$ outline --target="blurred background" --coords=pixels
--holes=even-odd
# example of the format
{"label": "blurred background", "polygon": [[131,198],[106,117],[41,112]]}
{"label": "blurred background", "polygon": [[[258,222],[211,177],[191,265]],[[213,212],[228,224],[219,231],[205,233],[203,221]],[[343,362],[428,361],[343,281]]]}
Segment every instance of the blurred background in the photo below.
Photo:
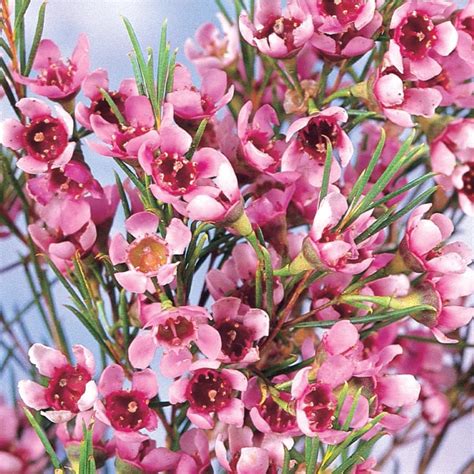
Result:
{"label": "blurred background", "polygon": [[[157,51],[161,26],[164,20],[168,19],[168,36],[172,49],[179,48],[178,59],[192,69],[183,52],[184,40],[194,35],[195,30],[204,22],[217,22],[215,15],[218,11],[214,0],[48,0],[43,38],[53,39],[59,46],[64,56],[68,57],[74,48],[79,34],[83,32],[89,36],[90,44],[91,70],[101,67],[108,71],[112,90],[116,88],[122,79],[134,76],[127,55],[131,47],[121,16],[127,17],[134,27],[143,48],[150,46]],[[428,472],[432,474],[450,474],[458,472],[460,468],[473,453],[474,441],[474,420],[472,416],[465,418],[451,428]],[[31,300],[31,294],[20,267],[0,275],[0,307],[7,318]],[[417,461],[423,448],[421,440],[398,450],[384,468],[383,473],[414,474]],[[64,308],[61,315],[70,343],[82,343],[94,349],[95,344],[70,312]],[[113,183],[111,159],[95,155],[85,148],[86,158],[96,177],[102,184]],[[15,262],[24,250],[9,239],[0,239],[0,268],[4,268]],[[0,374],[4,395],[11,398],[16,380],[27,376],[13,363]],[[47,342],[41,320],[33,310],[24,319],[27,331],[34,342]],[[27,34],[33,35],[37,12],[42,0],[32,0],[27,16]],[[465,222],[463,229],[464,238],[473,246],[474,223],[471,218]],[[6,99],[0,103],[0,119],[10,116]],[[57,287],[58,303],[67,302],[67,295]],[[120,214],[114,223],[117,230],[124,226]],[[224,0],[223,4],[231,11],[233,2],[229,0]],[[161,380],[160,388],[166,390],[167,381]],[[376,451],[383,452],[383,439]],[[4,350],[0,348],[0,362],[4,356]],[[462,5],[467,2],[455,2]]]}

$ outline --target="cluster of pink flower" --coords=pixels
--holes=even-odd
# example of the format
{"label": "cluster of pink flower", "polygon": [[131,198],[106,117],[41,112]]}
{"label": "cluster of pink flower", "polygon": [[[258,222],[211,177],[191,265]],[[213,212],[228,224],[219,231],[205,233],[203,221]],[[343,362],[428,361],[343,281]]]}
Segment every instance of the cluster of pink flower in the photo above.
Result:
{"label": "cluster of pink flower", "polygon": [[[303,466],[300,438],[306,437],[334,447],[405,429],[420,398],[422,414],[434,434],[448,421],[452,403],[446,394],[456,383],[456,370],[442,359],[443,344],[455,344],[474,314],[465,299],[474,293],[473,251],[461,241],[448,242],[455,228],[444,212],[458,203],[464,214],[474,215],[474,121],[463,112],[474,104],[474,1],[459,11],[452,2],[411,0],[396,8],[379,0],[337,1],[289,0],[283,11],[279,0],[257,0],[254,12],[243,11],[234,23],[222,16],[222,33],[211,23],[202,26],[184,50],[201,77],[201,87],[195,85],[187,68],[179,63],[167,72],[170,82],[161,104],[156,105],[156,93],[137,79],[124,79],[117,90],[111,89],[106,70],[89,71],[88,39],[82,35],[72,56],[66,60],[51,40],[40,41],[33,64],[34,79],[12,69],[12,81],[56,103],[54,110],[42,99],[22,97],[15,105],[20,117],[0,123],[0,143],[10,150],[25,177],[24,198],[28,205],[28,232],[37,248],[70,284],[78,286],[78,265],[89,280],[86,289],[96,301],[108,293],[114,320],[108,327],[100,318],[87,324],[102,329],[112,361],[97,378],[93,354],[80,344],[72,346],[76,366],[64,351],[35,343],[28,355],[42,377],[18,383],[23,402],[57,425],[56,435],[65,447],[73,466],[78,463],[84,426],[93,426],[94,457],[97,465],[117,455],[117,472],[208,472],[214,459],[229,473],[275,473],[286,464]],[[105,187],[96,180],[82,153],[84,144],[99,155],[114,158],[132,179]],[[43,461],[33,445],[25,446],[28,429],[15,441],[17,426],[13,424],[0,459],[33,463],[24,472],[37,472]],[[409,207],[410,170],[433,171],[439,187],[432,203]],[[5,200],[2,223],[14,223],[22,205],[20,197]],[[120,201],[126,213],[125,232],[109,236]],[[375,460],[366,456],[348,465],[358,473],[374,473]],[[204,285],[195,302],[191,291],[198,268],[208,264]],[[420,145],[406,146],[399,135],[415,126]],[[353,71],[353,61],[372,50],[363,72]],[[334,459],[329,448],[319,463],[322,473]],[[157,447],[155,435],[166,430],[167,447]],[[338,66],[337,78],[329,77],[333,64]],[[349,132],[362,121],[359,136]],[[400,156],[405,165],[391,172]],[[78,93],[85,95],[84,102],[74,103]],[[160,351],[159,367],[155,365],[155,352]],[[407,223],[400,218],[413,209]]]}

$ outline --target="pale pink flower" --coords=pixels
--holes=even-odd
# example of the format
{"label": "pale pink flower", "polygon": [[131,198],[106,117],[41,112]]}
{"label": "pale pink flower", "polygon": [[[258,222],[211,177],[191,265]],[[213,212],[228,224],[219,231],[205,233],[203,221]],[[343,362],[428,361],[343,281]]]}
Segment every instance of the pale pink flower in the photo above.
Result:
{"label": "pale pink flower", "polygon": [[214,414],[221,422],[239,427],[243,426],[244,416],[244,404],[237,396],[236,392],[245,392],[247,388],[247,378],[241,371],[230,369],[219,369],[220,361],[201,360],[193,363],[190,368],[190,375],[177,380],[171,386],[169,390],[169,400],[173,404],[188,402],[189,406],[187,416],[191,422],[199,428],[206,429],[212,429],[215,425]]}
{"label": "pale pink flower", "polygon": [[52,100],[63,101],[72,100],[79,90],[82,82],[88,71],[89,67],[89,42],[86,34],[81,34],[70,59],[62,59],[60,50],[57,45],[52,41],[47,39],[40,40],[32,68],[39,73],[34,79],[15,74],[15,80],[22,84],[27,85],[33,93],[46,97]]}
{"label": "pale pink flower", "polygon": [[257,341],[269,334],[269,317],[267,313],[260,309],[250,308],[239,299],[234,297],[225,297],[218,300],[212,305],[211,310],[213,315],[214,327],[219,334],[222,344],[221,350],[216,359],[226,364],[237,364],[240,366],[246,366],[259,360],[259,351],[257,345]]}
{"label": "pale pink flower", "polygon": [[101,142],[95,142],[87,141],[90,148],[101,155],[122,159],[127,159],[136,160],[139,148],[146,141],[155,137],[157,133],[154,129],[155,123],[155,118],[150,101],[146,97],[138,95],[131,95],[124,100],[123,109],[123,116],[125,123],[116,123],[108,121],[106,118],[111,118],[97,113],[89,115],[90,126]]}
{"label": "pale pink flower", "polygon": [[392,122],[402,127],[414,127],[411,115],[426,117],[430,117],[434,115],[436,107],[442,102],[442,95],[437,89],[427,87],[421,88],[405,87],[404,83],[400,77],[393,73],[388,73],[377,78],[373,86],[374,96],[384,115]]}
{"label": "pale pink flower", "polygon": [[234,65],[238,60],[240,51],[239,34],[236,24],[230,24],[220,12],[217,16],[221,25],[222,33],[219,30],[213,23],[206,23],[202,25],[197,29],[193,39],[189,38],[185,41],[184,50],[186,56],[193,64],[201,75],[206,71],[210,69],[226,69]]}
{"label": "pale pink flower", "polygon": [[172,263],[172,257],[183,253],[191,238],[191,232],[179,219],[173,218],[167,228],[166,237],[161,237],[157,232],[160,219],[153,212],[145,211],[130,216],[125,222],[126,231],[133,236],[134,240],[130,243],[120,234],[115,235],[110,243],[109,252],[113,265],[126,263],[129,270],[115,273],[115,278],[126,290],[136,293],[143,293],[147,291],[155,292],[151,278],[156,277],[159,285],[165,285],[170,283],[175,279],[177,263]]}
{"label": "pale pink flower", "polygon": [[0,435],[0,474],[39,474],[44,473],[48,462],[43,445],[24,415],[17,407],[7,405],[4,400],[0,396],[0,425],[2,428]]}
{"label": "pale pink flower", "polygon": [[[346,167],[353,153],[353,146],[348,136],[341,128],[341,124],[347,121],[348,117],[346,111],[339,107],[329,107],[313,115],[298,119],[291,124],[287,132],[286,141],[291,141],[289,146],[283,154],[281,171],[297,171],[306,177],[310,184],[316,187],[321,186],[328,141],[330,142],[334,151],[338,153],[342,167]],[[340,166],[336,160],[332,160],[330,176],[330,183],[334,183],[341,175]]]}
{"label": "pale pink flower", "polygon": [[129,359],[133,366],[142,369],[150,365],[158,348],[163,348],[164,352],[160,361],[160,371],[166,377],[178,377],[188,370],[191,365],[193,357],[190,348],[193,342],[205,356],[214,360],[218,355],[222,346],[220,334],[215,328],[209,325],[210,315],[205,309],[198,306],[180,306],[176,308],[162,308],[159,303],[145,305],[141,312],[141,317],[147,321],[144,327],[145,331],[137,336],[129,346]]}
{"label": "pale pink flower", "polygon": [[80,101],[76,106],[75,113],[75,117],[80,124],[87,129],[92,130],[91,121],[90,122],[91,115],[98,115],[108,122],[114,124],[119,125],[119,120],[115,115],[106,100],[101,93],[100,89],[106,90],[122,116],[125,112],[125,102],[128,97],[139,95],[136,84],[135,79],[124,79],[121,83],[117,91],[111,91],[109,88],[109,82],[107,70],[102,69],[98,69],[87,75],[84,80],[81,87],[83,94],[92,101],[88,107]]}
{"label": "pale pink flower", "polygon": [[255,14],[253,24],[246,11],[240,13],[239,24],[240,32],[245,40],[264,54],[276,58],[286,58],[295,55],[310,39],[314,31],[312,19],[305,2],[300,0],[289,0],[286,7],[282,13],[280,2],[272,0],[257,0],[255,7]]}
{"label": "pale pink flower", "polygon": [[130,389],[124,389],[125,376],[123,368],[117,364],[112,364],[105,368],[100,378],[98,385],[99,392],[103,399],[95,401],[94,408],[98,419],[115,430],[115,437],[127,443],[135,443],[145,440],[146,436],[138,431],[145,429],[153,432],[157,427],[158,423],[157,413],[149,405],[150,400],[158,394],[158,386],[155,373],[149,369],[133,372]]}
{"label": "pale pink flower", "polygon": [[457,273],[463,273],[472,260],[473,253],[469,246],[462,242],[444,243],[454,231],[454,226],[451,220],[443,214],[435,213],[428,219],[422,218],[431,208],[431,204],[425,204],[416,209],[411,215],[407,222],[405,235],[400,244],[398,251],[405,264],[413,271],[418,272],[430,271],[436,274]]}
{"label": "pale pink flower", "polygon": [[37,367],[39,374],[49,379],[46,387],[30,380],[21,380],[18,385],[20,396],[26,405],[36,410],[42,410],[41,414],[54,423],[62,423],[73,419],[77,414],[91,409],[97,397],[97,388],[95,383],[92,379],[95,369],[95,363],[92,353],[81,345],[73,345],[72,350],[77,362],[76,366],[71,365],[64,354],[58,350],[36,343],[30,349],[28,354],[31,362]]}
{"label": "pale pink flower", "polygon": [[218,69],[210,69],[203,72],[201,89],[197,90],[192,81],[191,75],[187,68],[180,64],[175,67],[173,88],[171,92],[167,94],[166,101],[174,106],[174,112],[178,117],[188,120],[198,120],[211,117],[231,100],[234,92],[234,87],[232,84],[227,91],[227,73]]}
{"label": "pale pink flower", "polygon": [[392,37],[387,54],[387,60],[402,73],[411,72],[418,80],[428,80],[439,74],[443,70],[434,55],[448,56],[454,49],[458,41],[458,34],[455,27],[448,19],[451,9],[449,4],[444,2],[412,0],[397,8],[393,14],[390,25]]}
{"label": "pale pink flower", "polygon": [[15,119],[7,119],[0,124],[0,143],[14,150],[23,150],[24,156],[18,160],[17,166],[24,171],[31,174],[37,174],[61,167],[71,160],[76,144],[70,140],[73,130],[73,122],[71,116],[64,111],[59,105],[55,107],[56,117],[52,115],[51,108],[45,103],[37,99],[24,98],[17,103],[17,107],[28,121],[25,125]]}

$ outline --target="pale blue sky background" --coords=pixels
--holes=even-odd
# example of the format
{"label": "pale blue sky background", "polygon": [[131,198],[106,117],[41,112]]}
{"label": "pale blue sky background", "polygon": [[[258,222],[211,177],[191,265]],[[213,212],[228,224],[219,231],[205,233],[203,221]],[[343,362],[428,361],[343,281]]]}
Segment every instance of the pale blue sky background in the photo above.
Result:
{"label": "pale blue sky background", "polygon": [[[182,50],[185,39],[193,35],[197,27],[205,21],[214,21],[217,9],[213,0],[48,0],[44,37],[53,39],[59,44],[65,57],[70,54],[81,32],[88,33],[91,45],[91,69],[102,67],[108,70],[112,88],[116,87],[121,79],[133,75],[126,53],[132,50],[120,16],[126,16],[135,28],[143,47],[150,46],[157,49],[161,24],[168,17],[168,30],[172,48],[179,47],[178,60],[186,62]],[[454,474],[467,458],[474,444],[472,420],[465,419],[456,430],[452,430],[428,474]],[[22,306],[30,300],[29,288],[20,271],[0,275],[0,304],[8,316],[13,308]],[[69,336],[70,342],[90,345],[90,339],[81,325],[76,322],[72,314],[65,310],[60,312]],[[113,178],[109,159],[90,154],[86,156],[100,182],[112,182]],[[419,451],[419,445],[401,450],[397,458],[401,463],[400,474],[413,474]],[[0,240],[0,268],[14,261],[20,248],[8,241]],[[45,335],[36,313],[31,312],[25,319],[34,341],[40,340]],[[28,31],[31,36],[34,29],[33,18],[42,1],[32,0],[31,9],[27,18],[29,27]],[[473,229],[472,220],[466,226],[466,234],[472,241]],[[6,383],[10,377],[6,374],[0,374],[0,381]],[[0,116],[5,117],[5,101],[0,107]],[[383,472],[392,472],[393,466],[389,463]],[[228,0],[222,1],[231,10],[233,2]]]}

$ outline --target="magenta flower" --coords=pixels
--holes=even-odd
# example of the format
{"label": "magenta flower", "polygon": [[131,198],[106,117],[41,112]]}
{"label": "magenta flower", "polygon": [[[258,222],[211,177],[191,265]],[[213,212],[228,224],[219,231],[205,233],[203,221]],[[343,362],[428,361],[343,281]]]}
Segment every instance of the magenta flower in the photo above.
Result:
{"label": "magenta flower", "polygon": [[312,19],[305,2],[300,0],[289,0],[287,6],[282,13],[280,2],[270,0],[256,0],[255,13],[253,24],[246,11],[241,13],[239,20],[239,28],[244,39],[262,53],[274,58],[285,58],[293,56],[309,41],[314,32]]}
{"label": "magenta flower", "polygon": [[474,119],[456,119],[446,125],[444,129],[432,142],[430,148],[430,152],[433,171],[441,174],[435,178],[446,190],[454,190],[457,192],[461,209],[468,215],[474,215]]}
{"label": "magenta flower", "polygon": [[239,299],[234,297],[226,297],[218,300],[213,304],[211,309],[213,314],[214,326],[220,336],[222,343],[221,351],[216,358],[226,364],[233,364],[237,363],[242,367],[259,360],[259,352],[256,346],[257,341],[269,334],[269,319],[268,315],[265,311],[258,309],[250,308]]}
{"label": "magenta flower", "polygon": [[401,257],[410,270],[417,272],[429,271],[440,275],[448,273],[463,273],[472,260],[473,253],[469,246],[462,242],[455,242],[447,244],[443,244],[451,235],[455,229],[451,220],[443,214],[437,213],[431,215],[429,219],[423,219],[424,214],[429,211],[431,204],[426,204],[421,206],[413,212],[407,223],[405,236],[401,242],[398,250]]}
{"label": "magenta flower", "polygon": [[239,427],[243,426],[244,412],[244,406],[242,401],[237,397],[235,392],[244,392],[247,388],[247,378],[239,371],[231,369],[224,369],[218,370],[221,363],[217,361],[201,360],[191,364],[189,377],[184,377],[174,382],[169,389],[169,399],[172,404],[188,402],[189,406],[187,416],[191,422],[199,428],[206,429],[212,429],[216,423],[212,415],[216,415],[221,422]]}
{"label": "magenta flower", "polygon": [[393,73],[379,76],[374,83],[374,96],[379,106],[382,110],[385,116],[394,123],[403,127],[414,127],[411,115],[426,117],[431,117],[435,114],[435,110],[442,101],[442,95],[437,89],[428,87],[422,88],[405,88],[404,83],[400,77]]}
{"label": "magenta flower", "polygon": [[109,251],[111,260],[114,265],[126,263],[129,270],[115,273],[115,278],[126,290],[136,293],[143,293],[147,291],[155,292],[151,278],[156,277],[159,285],[165,285],[171,283],[175,276],[178,263],[172,263],[172,257],[183,253],[191,238],[191,232],[179,219],[173,218],[167,229],[166,237],[162,238],[157,232],[160,218],[151,212],[145,211],[130,216],[125,222],[126,229],[135,239],[130,243],[120,234],[115,235],[111,241]]}
{"label": "magenta flower", "polygon": [[131,389],[124,389],[123,384],[125,380],[125,375],[122,367],[117,364],[111,364],[103,371],[98,384],[99,393],[103,396],[103,400],[96,400],[94,407],[98,419],[115,430],[115,436],[125,442],[135,443],[143,440],[147,437],[138,431],[145,429],[152,431],[156,429],[158,424],[158,418],[154,410],[149,407],[150,400],[158,394],[158,387],[155,373],[149,369],[132,373]]}
{"label": "magenta flower", "polygon": [[58,106],[55,107],[56,117],[52,116],[51,108],[40,100],[25,98],[17,102],[17,107],[28,121],[25,125],[15,119],[7,119],[0,124],[0,143],[14,150],[23,150],[25,154],[17,163],[18,167],[27,173],[36,174],[61,167],[71,160],[75,147],[75,142],[69,141],[73,131],[73,122],[71,116]]}
{"label": "magenta flower", "polygon": [[252,110],[252,104],[250,100],[240,109],[238,120],[238,134],[241,144],[244,158],[249,165],[262,172],[274,172],[278,168],[284,148],[284,143],[275,139],[273,127],[279,125],[279,121],[276,112],[270,105],[266,104],[259,108],[255,113],[251,123],[249,121]]}
{"label": "magenta flower", "polygon": [[382,24],[382,17],[376,9],[375,0],[363,0],[355,2],[346,0],[338,2],[331,2],[319,1],[309,2],[309,6],[313,19],[315,33],[311,40],[312,46],[321,54],[330,60],[337,61],[341,59],[359,56],[373,48],[375,42],[372,38]]}
{"label": "magenta flower", "polygon": [[193,356],[190,350],[191,343],[195,343],[201,352],[210,359],[215,359],[219,353],[222,345],[219,333],[215,328],[209,325],[210,314],[204,309],[198,306],[185,306],[163,309],[159,303],[148,305],[142,310],[143,317],[147,322],[144,327],[145,331],[137,336],[129,346],[129,359],[134,367],[143,369],[150,365],[158,348],[163,348],[164,353],[160,361],[160,370],[165,377],[178,377],[188,370],[191,365]]}
{"label": "magenta flower", "polygon": [[32,68],[39,73],[36,78],[32,79],[15,74],[15,80],[22,84],[27,85],[33,93],[46,97],[52,100],[63,101],[67,101],[73,99],[80,89],[81,83],[89,70],[89,42],[85,34],[80,34],[77,44],[70,59],[62,59],[60,50],[57,45],[52,41],[48,39],[40,40]]}
{"label": "magenta flower", "polygon": [[19,409],[12,406],[7,405],[4,400],[0,397],[0,425],[2,428],[0,435],[0,471],[3,474],[40,474],[45,472],[48,461],[43,445],[33,429]]}
{"label": "magenta flower", "polygon": [[445,2],[426,1],[412,0],[397,8],[393,14],[390,25],[392,37],[387,55],[388,61],[402,73],[411,72],[417,79],[425,81],[430,79],[439,74],[442,70],[441,66],[436,59],[436,55],[447,56],[454,50],[458,41],[458,34],[453,24],[448,19],[451,5]]}
{"label": "magenta flower", "polygon": [[[333,150],[338,152],[342,167],[347,165],[353,153],[353,146],[348,136],[341,128],[340,124],[347,121],[348,116],[344,109],[337,107],[330,107],[314,115],[298,119],[291,124],[288,130],[286,140],[292,142],[282,156],[282,171],[297,171],[306,177],[310,184],[316,187],[321,187],[324,164],[326,158],[327,142],[331,143]],[[330,179],[331,183],[337,180],[341,174],[339,164],[333,159],[331,168]]]}
{"label": "magenta flower", "polygon": [[36,410],[46,410],[40,413],[54,423],[61,423],[69,421],[79,413],[91,409],[97,397],[97,388],[95,383],[92,379],[95,369],[95,364],[92,352],[80,345],[74,345],[72,349],[77,362],[77,366],[72,366],[63,353],[55,349],[36,343],[30,349],[28,353],[30,360],[37,368],[40,375],[48,378],[47,386],[43,386],[30,380],[21,380],[18,385],[18,389],[23,402],[28,406]]}
{"label": "magenta flower", "polygon": [[187,57],[193,64],[201,75],[206,71],[210,69],[226,69],[234,65],[237,61],[239,57],[240,49],[238,29],[235,24],[230,24],[222,14],[216,14],[222,26],[222,34],[213,23],[206,23],[202,25],[197,29],[194,37],[195,42],[189,37],[184,44],[184,51]]}
{"label": "magenta flower", "polygon": [[174,76],[173,90],[166,97],[166,101],[173,105],[175,114],[179,117],[186,120],[199,120],[214,116],[218,110],[225,106],[232,98],[234,91],[233,84],[227,91],[227,74],[223,71],[216,69],[211,69],[207,70],[203,73],[201,90],[199,92],[193,84],[190,72],[182,65],[178,64],[175,69]]}
{"label": "magenta flower", "polygon": [[102,143],[88,141],[89,147],[101,155],[124,159],[129,159],[136,160],[139,148],[145,141],[155,137],[157,132],[154,130],[155,122],[155,117],[150,103],[147,97],[136,95],[131,95],[124,100],[123,109],[123,113],[124,123],[109,122],[110,116],[96,113],[89,116],[90,126]]}
{"label": "magenta flower", "polygon": [[171,204],[181,214],[196,220],[231,223],[239,218],[243,211],[240,192],[236,176],[233,167],[224,155],[215,149],[205,147],[198,150],[189,161],[185,156],[191,145],[192,139],[188,133],[176,125],[173,119],[173,107],[169,105],[165,106],[162,123],[159,132],[159,136],[143,144],[139,152],[139,163],[148,175],[152,176],[155,184],[149,187],[157,199]]}
{"label": "magenta flower", "polygon": [[108,103],[101,93],[100,89],[106,90],[122,115],[125,113],[125,101],[130,97],[139,95],[134,79],[124,79],[121,83],[117,91],[113,91],[109,90],[109,82],[107,70],[99,69],[87,75],[82,84],[82,90],[85,96],[89,98],[91,102],[88,108],[81,102],[77,104],[75,111],[75,116],[79,123],[87,129],[92,130],[92,126],[90,121],[91,115],[98,115],[111,124],[119,125],[119,121],[111,109]]}

